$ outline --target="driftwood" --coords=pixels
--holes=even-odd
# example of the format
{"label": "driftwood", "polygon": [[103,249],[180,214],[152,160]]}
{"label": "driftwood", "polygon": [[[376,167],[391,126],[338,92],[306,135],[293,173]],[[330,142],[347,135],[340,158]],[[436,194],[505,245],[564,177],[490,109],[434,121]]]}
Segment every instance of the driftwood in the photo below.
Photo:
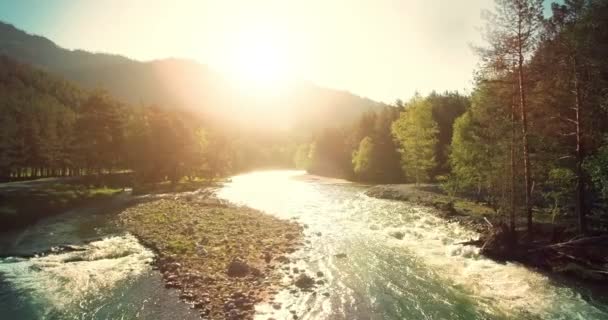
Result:
{"label": "driftwood", "polygon": [[480,246],[484,244],[484,241],[481,239],[474,240],[472,239],[470,240],[456,243],[456,245],[463,245]]}
{"label": "driftwood", "polygon": [[581,238],[577,238],[564,242],[554,244],[546,246],[540,249],[547,248],[552,248],[567,247],[587,245],[607,246],[608,244],[608,235],[601,235],[603,236],[587,237]]}
{"label": "driftwood", "polygon": [[582,278],[588,279],[608,281],[608,235],[600,236],[578,237],[568,241],[535,247],[528,250],[528,256],[541,257],[544,264],[551,269],[557,271],[573,273]]}
{"label": "driftwood", "polygon": [[483,217],[483,218],[487,224],[488,224],[491,229],[495,228],[494,227],[494,225],[485,217]]}

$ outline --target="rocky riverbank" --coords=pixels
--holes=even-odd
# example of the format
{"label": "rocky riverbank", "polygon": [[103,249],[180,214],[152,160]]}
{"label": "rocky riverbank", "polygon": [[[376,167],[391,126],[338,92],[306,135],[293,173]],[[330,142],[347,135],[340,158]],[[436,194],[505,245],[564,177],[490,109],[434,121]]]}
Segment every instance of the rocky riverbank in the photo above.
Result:
{"label": "rocky riverbank", "polygon": [[302,243],[302,227],[294,222],[281,220],[253,209],[231,205],[213,197],[210,192],[199,192],[188,196],[161,200],[141,204],[126,210],[119,215],[121,224],[157,253],[157,265],[163,275],[167,286],[178,289],[182,299],[199,309],[203,318],[212,319],[252,319],[254,315],[254,305],[268,300],[278,291],[282,275],[280,271],[289,260],[287,255],[295,251]]}

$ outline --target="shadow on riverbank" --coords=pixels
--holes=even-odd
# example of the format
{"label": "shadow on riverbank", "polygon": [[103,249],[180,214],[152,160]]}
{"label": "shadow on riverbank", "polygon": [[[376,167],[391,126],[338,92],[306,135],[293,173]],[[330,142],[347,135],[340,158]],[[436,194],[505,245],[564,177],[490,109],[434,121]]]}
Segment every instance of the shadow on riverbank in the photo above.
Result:
{"label": "shadow on riverbank", "polygon": [[176,183],[166,182],[139,184],[134,184],[130,173],[119,173],[115,174],[97,175],[78,177],[52,178],[4,183],[0,184],[0,232],[15,230],[26,227],[35,223],[41,219],[46,218],[77,209],[98,206],[111,201],[120,196],[142,196],[188,192],[217,185],[214,181],[202,179],[184,179]]}

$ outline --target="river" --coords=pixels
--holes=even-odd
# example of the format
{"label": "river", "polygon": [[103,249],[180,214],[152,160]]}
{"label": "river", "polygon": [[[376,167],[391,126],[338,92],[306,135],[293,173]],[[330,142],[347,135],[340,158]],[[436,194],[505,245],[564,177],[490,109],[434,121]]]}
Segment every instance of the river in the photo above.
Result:
{"label": "river", "polygon": [[[575,285],[556,281],[516,264],[502,264],[480,257],[477,248],[455,244],[475,236],[472,232],[433,216],[429,209],[402,202],[370,198],[363,194],[367,187],[338,180],[311,177],[297,171],[259,171],[235,177],[217,193],[221,198],[265,211],[280,218],[296,220],[305,226],[306,246],[291,255],[292,265],[312,275],[322,271],[325,282],[314,292],[292,294],[288,286],[274,297],[283,306],[278,310],[269,305],[257,305],[258,319],[292,319],[294,311],[301,319],[608,319],[608,298]],[[2,235],[0,241],[0,312],[0,319],[188,319],[196,317],[185,304],[178,301],[176,292],[164,288],[159,273],[150,266],[154,255],[113,223],[115,207],[110,206],[68,213],[45,220],[23,231]],[[34,252],[48,251],[52,246],[75,244],[79,250],[30,257]],[[403,240],[390,235],[395,232],[402,232]],[[286,276],[283,281],[288,284],[292,281]]]}

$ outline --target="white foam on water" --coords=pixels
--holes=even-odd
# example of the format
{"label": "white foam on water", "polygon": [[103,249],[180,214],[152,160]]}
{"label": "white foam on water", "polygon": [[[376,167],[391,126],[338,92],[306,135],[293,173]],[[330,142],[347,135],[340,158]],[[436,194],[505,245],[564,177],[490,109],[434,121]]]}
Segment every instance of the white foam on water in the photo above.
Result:
{"label": "white foam on water", "polygon": [[[575,295],[571,289],[557,286],[545,275],[531,270],[517,263],[499,263],[481,256],[477,247],[461,245],[456,243],[478,238],[478,234],[463,227],[456,223],[449,223],[433,214],[429,208],[415,207],[402,211],[406,221],[400,226],[378,231],[388,233],[392,231],[401,231],[404,235],[402,240],[392,240],[386,243],[394,246],[401,247],[418,256],[423,264],[432,270],[435,275],[454,285],[467,291],[478,303],[480,308],[491,315],[508,317],[515,315],[543,319],[577,319],[581,309],[591,315],[599,315],[603,314],[580,297]],[[386,206],[399,206],[404,204],[386,200],[368,199],[375,203],[376,210]]]}
{"label": "white foam on water", "polygon": [[[219,196],[231,201],[247,205],[286,219],[297,217],[300,222],[310,224],[310,229],[304,230],[314,244],[317,255],[344,249],[332,247],[336,240],[352,237],[377,241],[388,248],[394,248],[395,252],[416,257],[416,263],[422,264],[424,272],[468,296],[478,309],[497,318],[521,317],[528,319],[606,319],[608,314],[582,298],[573,289],[557,285],[541,273],[535,272],[515,263],[501,264],[480,256],[477,247],[459,245],[456,243],[476,238],[477,234],[455,223],[449,223],[433,214],[431,209],[415,206],[410,203],[371,198],[364,195],[361,190],[348,185],[335,186],[311,181],[300,181],[292,178],[303,174],[296,171],[269,171],[251,173],[232,178],[234,182],[219,190]],[[306,301],[291,298],[285,289],[277,296],[277,300],[298,305]],[[325,299],[321,308],[309,305],[314,311],[324,310],[329,299]],[[395,239],[390,232],[403,232],[403,240]],[[332,303],[342,303],[345,308],[350,302],[331,299]],[[313,236],[317,231],[322,231],[323,237]],[[348,295],[348,289],[337,293]],[[335,288],[340,288],[341,283],[334,283]],[[308,309],[300,305],[295,309]],[[263,314],[268,317],[268,309]],[[325,315],[332,314],[328,310]],[[314,268],[319,266],[311,263]]]}
{"label": "white foam on water", "polygon": [[126,281],[133,280],[139,275],[151,269],[151,263],[154,257],[153,252],[141,245],[134,236],[130,235],[110,237],[84,245],[81,251],[66,252],[27,259],[13,258],[3,259],[0,264],[0,272],[7,281],[19,292],[28,292],[35,301],[42,301],[52,309],[60,311],[75,308],[98,295],[102,296],[106,292]]}

